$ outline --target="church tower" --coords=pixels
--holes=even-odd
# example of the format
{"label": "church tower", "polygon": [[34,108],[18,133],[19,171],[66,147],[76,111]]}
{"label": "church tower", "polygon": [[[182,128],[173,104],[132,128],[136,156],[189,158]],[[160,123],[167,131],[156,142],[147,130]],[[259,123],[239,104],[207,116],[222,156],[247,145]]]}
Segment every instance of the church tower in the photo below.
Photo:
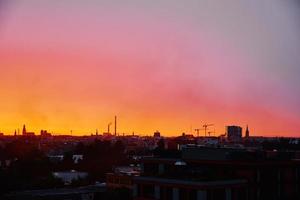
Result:
{"label": "church tower", "polygon": [[26,128],[24,124],[23,127],[22,134],[25,135],[26,135]]}
{"label": "church tower", "polygon": [[247,124],[245,135],[246,138],[249,138],[250,134],[249,136],[249,131],[248,126]]}

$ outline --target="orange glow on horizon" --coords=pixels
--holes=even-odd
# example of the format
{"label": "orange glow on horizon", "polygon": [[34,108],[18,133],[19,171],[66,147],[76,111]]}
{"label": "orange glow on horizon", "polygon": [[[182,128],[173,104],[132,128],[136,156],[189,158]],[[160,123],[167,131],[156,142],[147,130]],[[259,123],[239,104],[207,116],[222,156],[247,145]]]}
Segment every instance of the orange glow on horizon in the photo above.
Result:
{"label": "orange glow on horizon", "polygon": [[[229,3],[220,3],[211,7],[195,6],[189,3],[172,5],[150,6],[141,2],[127,5],[110,3],[82,3],[78,2],[70,4],[57,1],[45,1],[39,4],[22,1],[13,3],[5,9],[1,10],[0,29],[0,132],[11,134],[25,123],[29,131],[39,134],[41,128],[55,134],[69,134],[72,129],[74,135],[95,133],[96,128],[101,133],[106,131],[108,123],[113,121],[114,114],[118,116],[118,132],[129,134],[133,132],[144,135],[151,135],[158,129],[164,136],[175,136],[200,127],[205,123],[214,123],[216,135],[224,134],[226,125],[238,125],[244,128],[249,125],[250,135],[271,136],[300,136],[299,83],[299,57],[295,52],[300,52],[299,30],[291,26],[293,19],[288,12],[281,12],[285,17],[273,24],[268,21],[254,20],[259,14],[257,9],[251,10],[250,6],[240,7],[247,13],[239,18],[233,17]],[[223,15],[210,11],[215,7],[221,11],[226,6]],[[283,31],[289,30],[289,37],[284,37]],[[269,30],[265,30],[265,24],[270,24]],[[265,11],[260,19],[268,16]],[[273,41],[283,41],[279,45]],[[239,28],[231,27],[237,23]],[[279,23],[283,28],[278,31]]]}

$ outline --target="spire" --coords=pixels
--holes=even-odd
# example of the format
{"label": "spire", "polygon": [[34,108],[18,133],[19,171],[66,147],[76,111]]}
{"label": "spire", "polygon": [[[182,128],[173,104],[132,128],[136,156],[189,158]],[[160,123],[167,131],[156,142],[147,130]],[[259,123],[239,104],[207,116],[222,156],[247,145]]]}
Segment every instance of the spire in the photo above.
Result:
{"label": "spire", "polygon": [[24,123],[22,133],[24,135],[26,135],[26,128]]}
{"label": "spire", "polygon": [[250,135],[249,134],[248,124],[246,128],[245,136],[247,139]]}

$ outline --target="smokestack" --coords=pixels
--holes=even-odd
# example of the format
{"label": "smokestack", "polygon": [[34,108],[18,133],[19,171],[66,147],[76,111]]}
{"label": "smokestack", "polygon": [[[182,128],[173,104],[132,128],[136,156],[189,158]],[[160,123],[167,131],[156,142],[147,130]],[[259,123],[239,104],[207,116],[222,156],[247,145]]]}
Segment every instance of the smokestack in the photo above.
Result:
{"label": "smokestack", "polygon": [[114,133],[116,137],[117,134],[117,116],[115,116],[115,128]]}
{"label": "smokestack", "polygon": [[110,133],[110,129],[111,123],[109,123],[108,126],[108,133]]}

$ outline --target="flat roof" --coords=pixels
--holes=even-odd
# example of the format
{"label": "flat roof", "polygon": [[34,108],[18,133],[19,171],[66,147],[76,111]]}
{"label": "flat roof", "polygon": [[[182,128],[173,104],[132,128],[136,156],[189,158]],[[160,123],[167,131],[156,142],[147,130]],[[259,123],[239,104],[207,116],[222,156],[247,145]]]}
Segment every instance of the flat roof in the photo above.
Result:
{"label": "flat roof", "polygon": [[210,187],[235,186],[239,186],[244,185],[248,183],[247,180],[241,179],[220,180],[212,181],[195,181],[178,179],[151,177],[135,177],[133,178],[134,182],[135,182],[156,183],[168,185],[181,185],[195,187]]}
{"label": "flat roof", "polygon": [[91,185],[93,186],[89,186],[74,188],[64,188],[48,189],[36,190],[32,190],[18,191],[12,192],[6,195],[7,196],[43,196],[60,195],[79,194],[85,193],[100,192],[104,192],[106,188],[103,186],[99,186]]}

